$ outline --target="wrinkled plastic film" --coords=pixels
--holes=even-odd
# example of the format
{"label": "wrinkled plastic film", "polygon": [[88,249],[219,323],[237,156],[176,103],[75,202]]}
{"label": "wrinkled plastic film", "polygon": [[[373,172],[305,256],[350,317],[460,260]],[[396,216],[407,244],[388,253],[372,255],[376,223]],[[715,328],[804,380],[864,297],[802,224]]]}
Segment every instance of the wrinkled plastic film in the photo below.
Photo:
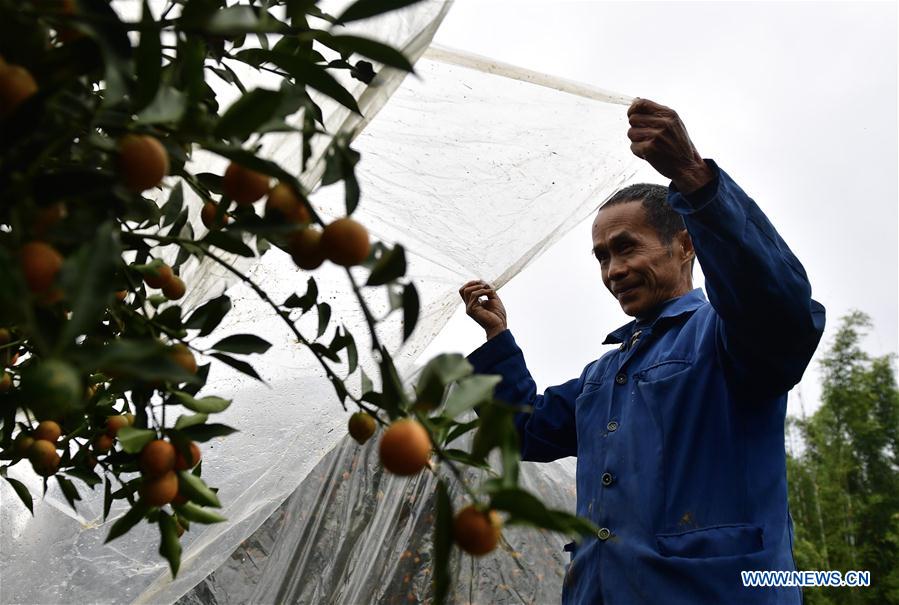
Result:
{"label": "wrinkled plastic film", "polygon": [[[384,471],[378,462],[377,435],[362,447],[346,436],[339,442],[255,533],[242,542],[223,565],[177,602],[181,605],[235,605],[245,603],[364,603],[397,604],[431,602],[432,595],[436,476],[428,471],[411,478],[396,477]],[[568,537],[528,527],[506,526],[497,550],[484,557],[474,558],[453,547],[449,566],[453,579],[447,603],[499,603],[536,604],[559,602],[569,554],[562,549]],[[522,463],[521,484],[552,508],[575,511],[575,471],[574,458],[547,464]],[[470,503],[450,473],[438,465],[437,472],[449,485],[454,511]],[[468,469],[463,476],[474,483],[479,479],[478,472]],[[453,444],[457,447],[471,447],[468,436]]]}
{"label": "wrinkled plastic film", "polygon": [[[374,238],[406,246],[409,278],[417,285],[422,306],[419,324],[410,340],[401,346],[400,312],[394,312],[379,326],[379,333],[405,376],[414,369],[416,359],[458,307],[458,286],[476,276],[501,286],[629,179],[637,166],[626,145],[627,120],[621,105],[559,92],[552,88],[425,58],[415,64],[419,77],[408,77],[354,143],[363,158],[357,169],[363,198],[355,217],[368,227]],[[79,488],[83,498],[74,514],[53,484],[32,518],[3,481],[3,602],[172,602],[213,571],[284,502],[345,434],[346,416],[315,357],[297,345],[290,333],[251,289],[239,282],[227,288],[235,306],[215,336],[251,332],[274,343],[270,352],[250,360],[270,386],[265,386],[216,363],[203,393],[233,398],[235,403],[215,420],[241,428],[239,433],[203,444],[204,479],[219,488],[227,523],[210,526],[194,525],[182,539],[184,550],[179,580],[172,582],[165,562],[158,556],[158,528],[143,524],[109,545],[101,544],[112,522],[126,510],[117,502],[108,521],[102,524],[102,491]],[[361,363],[370,377],[378,376],[368,357],[369,335],[343,269],[327,264],[313,273],[324,301],[332,306],[332,322],[344,324],[355,336]],[[287,255],[274,249],[245,270],[279,302],[292,293],[304,293],[309,273],[297,270]],[[333,185],[316,192],[311,200],[326,218],[344,214],[342,189]],[[384,290],[363,289],[377,317],[390,311]],[[22,464],[9,472],[39,494],[39,480]],[[299,322],[302,333],[314,336],[318,319],[313,309]],[[209,273],[206,290],[225,289],[219,276]],[[355,374],[347,383],[358,395],[359,379]],[[334,332],[329,331],[320,339],[327,345]]]}
{"label": "wrinkled plastic film", "polygon": [[[458,286],[476,275],[501,284],[509,279],[630,177],[633,164],[617,139],[627,126],[622,107],[563,95],[527,97],[533,85],[424,59],[417,66],[423,82],[408,80],[356,143],[362,154],[363,194],[366,200],[357,215],[381,239],[399,238],[409,251],[409,270],[425,301],[419,327],[396,359],[404,375],[411,371],[409,360],[428,343],[458,306]],[[217,571],[187,596],[185,602],[284,602],[317,603],[399,602],[412,594],[413,602],[430,594],[429,552],[433,525],[433,477],[427,474],[409,480],[383,475],[374,462],[370,444],[359,454],[353,442],[344,439],[302,484],[253,537],[244,542]],[[562,536],[511,527],[504,535],[519,542],[514,555],[475,562],[457,557],[453,565],[457,597],[474,590],[472,602],[556,602],[568,556],[562,549]],[[523,483],[555,507],[572,509],[574,500],[573,462],[566,461],[557,465],[523,465]],[[576,144],[591,150],[583,164],[574,147],[542,155],[545,181],[527,171],[537,164],[526,150],[539,149],[549,133],[570,130],[575,124],[548,120],[541,115],[595,117],[596,130],[581,135]],[[492,89],[492,100],[514,114],[504,133],[501,118],[481,105],[489,102],[477,95]],[[392,346],[398,342],[399,327],[388,322],[380,335]],[[327,189],[317,199],[336,213],[342,203],[337,189],[330,203]],[[480,110],[446,115],[454,100]],[[438,152],[441,147],[469,151],[457,165],[452,154]],[[334,441],[345,435],[344,418],[334,424]],[[543,127],[520,133],[520,125],[541,122]],[[533,203],[534,190],[546,189],[542,204]],[[483,137],[487,127],[509,138]],[[575,110],[553,104],[585,104]],[[377,170],[366,170],[367,163],[377,161]],[[589,170],[605,163],[607,172]],[[501,256],[506,266],[493,263]],[[558,174],[558,193],[552,192]]]}

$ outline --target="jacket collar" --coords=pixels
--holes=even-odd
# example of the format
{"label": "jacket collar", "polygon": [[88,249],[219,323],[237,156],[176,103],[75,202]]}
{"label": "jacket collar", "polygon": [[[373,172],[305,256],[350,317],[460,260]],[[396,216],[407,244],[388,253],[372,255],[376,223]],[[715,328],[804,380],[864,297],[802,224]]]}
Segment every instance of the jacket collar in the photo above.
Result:
{"label": "jacket collar", "polygon": [[[687,314],[691,314],[698,308],[708,302],[701,288],[696,288],[691,291],[679,297],[666,301],[659,306],[659,310],[655,311],[655,317],[651,321],[639,321],[641,328],[647,324],[649,328],[653,328],[660,322]],[[602,344],[616,344],[624,342],[630,335],[638,324],[638,320],[633,320],[608,334]]]}

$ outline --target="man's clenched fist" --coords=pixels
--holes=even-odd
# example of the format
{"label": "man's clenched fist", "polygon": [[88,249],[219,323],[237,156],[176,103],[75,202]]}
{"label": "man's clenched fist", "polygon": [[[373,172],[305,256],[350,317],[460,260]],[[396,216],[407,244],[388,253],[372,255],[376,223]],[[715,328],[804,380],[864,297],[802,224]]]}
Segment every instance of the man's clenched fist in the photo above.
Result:
{"label": "man's clenched fist", "polygon": [[[480,280],[472,280],[463,285],[459,291],[460,295],[466,306],[466,313],[485,330],[488,341],[507,328],[506,311],[502,302],[494,289],[488,284]],[[477,300],[483,296],[487,298],[483,301]]]}
{"label": "man's clenched fist", "polygon": [[674,110],[646,99],[636,98],[627,110],[630,126],[627,134],[631,142],[631,149],[634,154],[650,163],[659,173],[671,180],[681,193],[691,193],[712,180],[714,176],[713,172],[705,163],[693,144],[682,121]]}

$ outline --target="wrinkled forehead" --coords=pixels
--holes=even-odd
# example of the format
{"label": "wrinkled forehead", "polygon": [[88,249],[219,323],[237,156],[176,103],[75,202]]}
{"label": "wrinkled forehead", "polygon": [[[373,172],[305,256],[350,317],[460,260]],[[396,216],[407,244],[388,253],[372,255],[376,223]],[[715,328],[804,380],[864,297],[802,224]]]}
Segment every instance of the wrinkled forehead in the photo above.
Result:
{"label": "wrinkled forehead", "polygon": [[639,200],[613,204],[600,207],[592,224],[592,234],[594,242],[606,240],[613,238],[617,235],[625,232],[636,234],[652,230],[647,221],[646,211]]}

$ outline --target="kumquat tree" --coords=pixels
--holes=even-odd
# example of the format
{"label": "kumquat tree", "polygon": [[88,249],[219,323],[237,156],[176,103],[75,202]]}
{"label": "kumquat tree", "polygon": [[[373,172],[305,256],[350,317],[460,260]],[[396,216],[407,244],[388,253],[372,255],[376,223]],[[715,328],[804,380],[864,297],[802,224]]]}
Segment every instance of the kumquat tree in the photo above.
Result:
{"label": "kumquat tree", "polygon": [[[128,512],[109,522],[107,540],[127,540],[129,530],[143,521],[159,525],[160,553],[178,575],[182,534],[196,525],[226,522],[227,504],[203,478],[204,443],[240,429],[214,421],[214,415],[239,402],[219,397],[207,379],[211,363],[221,363],[258,379],[249,356],[266,352],[272,345],[255,334],[215,334],[232,303],[224,294],[182,308],[179,302],[193,286],[182,270],[190,262],[213,263],[253,290],[303,346],[313,353],[335,389],[335,405],[354,410],[347,429],[360,444],[377,436],[382,465],[393,474],[439,473],[434,533],[434,599],[443,601],[450,582],[447,561],[454,544],[474,556],[494,550],[503,524],[524,524],[578,536],[596,531],[588,521],[547,507],[518,484],[519,449],[511,406],[492,397],[500,377],[476,375],[462,355],[448,353],[429,360],[414,385],[405,385],[375,330],[379,319],[368,308],[361,291],[382,289],[403,319],[404,340],[414,330],[420,305],[400,243],[374,242],[352,215],[363,199],[354,171],[360,156],[351,146],[352,137],[327,132],[318,99],[329,99],[358,114],[357,100],[334,74],[369,82],[383,69],[414,70],[400,51],[369,38],[345,33],[345,26],[412,4],[409,0],[360,0],[336,16],[324,13],[314,0],[247,1],[195,0],[120,3],[103,0],[0,0],[0,390],[2,474],[32,513],[34,494],[6,472],[12,465],[30,465],[46,486],[54,481],[74,509],[85,489],[104,491],[104,522],[115,500],[128,502]],[[323,262],[343,266],[365,316],[380,385],[362,373],[354,337],[345,329],[322,341],[331,316],[314,275]],[[232,260],[260,257],[272,246],[291,254],[303,292],[278,302]],[[326,222],[316,210],[315,196],[299,180],[316,144],[327,145],[321,187],[342,183],[346,199],[345,216]],[[272,133],[300,136],[303,153],[294,166],[281,166],[259,152]],[[221,174],[191,172],[191,160],[202,152],[230,162]],[[266,87],[247,88],[235,68],[266,74]],[[319,316],[317,333],[303,334],[297,319],[315,308]],[[450,491],[464,493],[468,505],[454,512]],[[480,468],[478,484],[465,480],[464,467]],[[189,210],[202,217],[203,232],[196,232],[188,218]],[[468,432],[473,435],[468,451],[452,444]],[[130,21],[118,4],[141,6]],[[200,199],[201,207],[189,208],[186,189]],[[212,335],[215,344],[207,347],[195,341]],[[477,407],[479,418],[463,421],[462,417]],[[346,384],[363,384],[358,398]],[[222,89],[234,94],[220,106]]]}

